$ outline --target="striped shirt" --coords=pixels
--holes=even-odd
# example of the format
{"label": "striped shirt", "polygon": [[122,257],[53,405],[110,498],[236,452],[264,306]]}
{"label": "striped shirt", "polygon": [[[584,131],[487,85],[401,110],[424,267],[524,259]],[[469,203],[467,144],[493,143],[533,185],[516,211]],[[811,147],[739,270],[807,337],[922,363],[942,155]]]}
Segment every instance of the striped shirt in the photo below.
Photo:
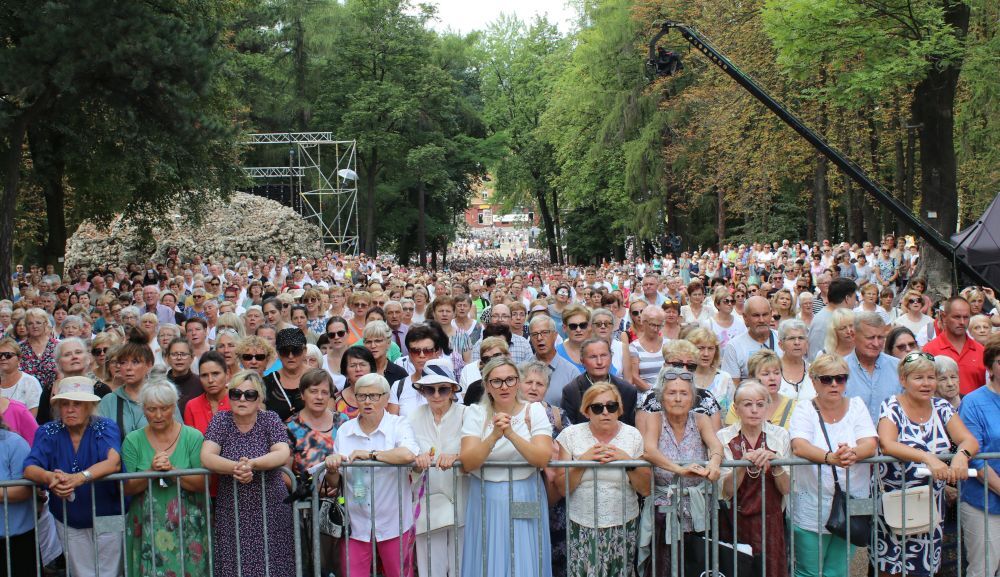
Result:
{"label": "striped shirt", "polygon": [[[637,339],[629,344],[629,354],[633,363],[638,363],[639,374],[640,378],[653,387],[655,387],[657,377],[665,362],[661,348],[651,352],[642,347],[640,340]],[[640,391],[638,405],[642,403],[649,392]]]}

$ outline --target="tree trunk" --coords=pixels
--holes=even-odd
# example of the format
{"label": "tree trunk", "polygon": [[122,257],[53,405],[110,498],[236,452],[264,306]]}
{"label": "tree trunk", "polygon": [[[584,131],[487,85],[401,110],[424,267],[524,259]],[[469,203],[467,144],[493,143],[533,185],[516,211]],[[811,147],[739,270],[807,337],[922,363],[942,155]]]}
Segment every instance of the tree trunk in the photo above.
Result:
{"label": "tree trunk", "polygon": [[556,191],[552,189],[553,217],[555,223],[556,241],[557,263],[561,265],[565,264],[562,245],[561,228],[561,221],[559,213],[558,196]]}
{"label": "tree trunk", "polygon": [[717,198],[716,197],[717,207],[717,227],[718,243],[720,251],[725,242],[726,230],[726,212],[725,193],[723,187],[715,186]]}
{"label": "tree trunk", "polygon": [[14,117],[7,136],[8,148],[3,151],[2,163],[4,174],[4,187],[0,215],[0,297],[10,300],[13,296],[11,280],[12,270],[14,235],[14,221],[19,182],[24,139],[27,131],[28,121],[27,115],[23,113]]}
{"label": "tree trunk", "polygon": [[362,250],[369,256],[375,256],[377,244],[376,241],[375,218],[376,190],[379,152],[377,148],[374,148],[369,151],[368,168],[366,176],[365,230],[364,241]]}
{"label": "tree trunk", "polygon": [[[948,67],[931,66],[923,80],[915,86],[911,108],[914,122],[921,126],[919,144],[921,173],[920,184],[922,216],[946,239],[956,232],[958,211],[957,164],[954,146],[954,104],[962,62],[956,58]],[[944,294],[956,290],[952,285],[952,268],[950,260],[925,246],[921,253],[927,271],[928,285]],[[968,30],[970,11],[968,4],[957,3],[945,3],[945,18],[959,38],[964,38]]]}
{"label": "tree trunk", "polygon": [[33,171],[40,183],[45,197],[47,234],[44,258],[45,265],[53,265],[58,273],[62,274],[62,264],[59,260],[65,256],[67,234],[65,212],[65,193],[64,180],[65,172],[64,149],[64,139],[58,132],[41,129],[37,127],[28,131],[28,143],[32,159]]}
{"label": "tree trunk", "polygon": [[[536,201],[538,205],[546,235],[546,242],[548,247],[550,263],[558,263],[558,257],[555,226],[552,214],[549,209],[546,190],[535,192]],[[536,183],[540,175],[534,175]]]}
{"label": "tree trunk", "polygon": [[828,168],[828,161],[825,156],[817,155],[816,158],[813,176],[813,193],[815,212],[815,238],[819,240],[829,239],[829,225],[830,221],[829,216],[829,194],[827,178]]}
{"label": "tree trunk", "polygon": [[421,181],[418,185],[418,215],[417,240],[419,255],[419,266],[426,269],[427,263],[426,228],[426,205],[425,207],[426,197],[425,184]]}

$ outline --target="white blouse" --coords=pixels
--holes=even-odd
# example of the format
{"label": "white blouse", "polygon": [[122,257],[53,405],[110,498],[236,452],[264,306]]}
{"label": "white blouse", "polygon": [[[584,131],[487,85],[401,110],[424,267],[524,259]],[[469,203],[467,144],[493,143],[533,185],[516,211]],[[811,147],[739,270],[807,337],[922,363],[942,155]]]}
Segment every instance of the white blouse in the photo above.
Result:
{"label": "white blouse", "polygon": [[[553,430],[543,407],[540,403],[534,402],[529,404],[511,417],[511,426],[518,435],[528,440],[535,436],[544,435],[551,438]],[[493,431],[492,422],[487,423],[485,409],[480,403],[469,407],[465,410],[461,434],[462,438],[472,436],[484,441]],[[485,471],[481,468],[471,473],[484,481],[497,482],[526,479],[538,471],[535,467],[527,467],[515,467],[509,478],[507,468],[497,467],[487,467]],[[527,463],[526,459],[506,437],[500,437],[484,463],[517,461]]]}
{"label": "white blouse", "polygon": [[[615,527],[636,518],[639,514],[638,495],[629,483],[627,475],[621,467],[608,466],[586,469],[578,486],[567,498],[567,510],[569,517],[574,523],[587,527],[594,527],[595,519],[599,528]],[[599,441],[593,436],[589,421],[565,428],[557,438],[558,443],[569,452],[574,461]],[[618,432],[609,444],[623,450],[633,460],[639,460],[643,452],[643,439],[638,430],[621,422]],[[595,476],[597,486],[595,499]]]}

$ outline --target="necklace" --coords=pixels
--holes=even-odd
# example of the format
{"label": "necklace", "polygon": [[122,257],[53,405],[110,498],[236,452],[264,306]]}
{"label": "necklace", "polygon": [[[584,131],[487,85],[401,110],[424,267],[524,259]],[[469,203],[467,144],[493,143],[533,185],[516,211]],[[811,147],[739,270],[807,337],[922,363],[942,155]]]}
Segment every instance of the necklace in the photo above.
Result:
{"label": "necklace", "polygon": [[[752,479],[758,479],[761,473],[761,469],[755,465],[750,465],[746,470],[746,474]],[[745,455],[752,448],[748,446],[748,442],[742,431],[740,433],[740,440],[741,456]],[[765,446],[767,441],[762,430],[758,439],[759,440],[764,437],[764,444]]]}

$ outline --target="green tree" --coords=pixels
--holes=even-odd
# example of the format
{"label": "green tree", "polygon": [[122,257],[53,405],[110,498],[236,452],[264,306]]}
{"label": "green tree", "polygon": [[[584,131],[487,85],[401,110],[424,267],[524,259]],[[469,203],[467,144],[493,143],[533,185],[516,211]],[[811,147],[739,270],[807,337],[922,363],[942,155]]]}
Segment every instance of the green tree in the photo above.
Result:
{"label": "green tree", "polygon": [[[226,0],[205,0],[183,4],[114,2],[92,0],[39,2],[14,0],[5,4],[0,21],[0,169],[4,178],[2,213],[0,217],[0,294],[10,295],[10,269],[14,236],[13,222],[24,166],[26,143],[30,145],[32,167],[43,187],[57,223],[61,215],[60,190],[68,181],[80,197],[76,202],[97,214],[124,208],[143,217],[147,227],[160,222],[164,209],[184,197],[187,208],[196,208],[201,197],[193,192],[199,190],[214,194],[230,190],[237,177],[235,108],[220,73],[226,60],[220,37],[233,6]],[[87,202],[113,196],[115,203]]]}

